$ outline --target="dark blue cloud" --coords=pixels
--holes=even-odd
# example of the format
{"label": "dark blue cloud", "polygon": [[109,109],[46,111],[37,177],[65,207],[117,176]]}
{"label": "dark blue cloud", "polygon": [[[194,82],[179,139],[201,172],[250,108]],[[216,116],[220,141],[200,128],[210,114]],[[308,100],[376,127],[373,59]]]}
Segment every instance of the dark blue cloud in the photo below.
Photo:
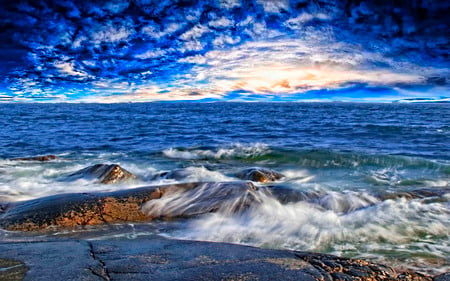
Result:
{"label": "dark blue cloud", "polygon": [[[387,87],[392,95],[402,95],[410,87],[436,86],[440,92],[448,90],[449,23],[447,13],[450,4],[446,1],[358,1],[346,0],[336,1],[238,0],[192,1],[113,0],[105,1],[48,1],[2,1],[0,13],[0,61],[2,101],[53,100],[69,101],[86,100],[94,101],[99,97],[105,102],[110,95],[113,102],[117,95],[123,95],[123,100],[155,100],[155,96],[169,99],[213,101],[234,99],[251,100],[289,100],[309,98],[324,98],[321,91],[310,91],[331,86],[348,89],[342,80],[308,83],[303,87],[298,78],[288,74],[290,69],[310,68],[325,65],[327,70],[344,69],[350,73],[347,77],[349,83],[370,83],[364,90],[341,96],[347,98],[389,96],[385,93],[372,90]],[[242,75],[242,67],[239,62],[248,67],[254,65],[256,74],[265,65],[286,64],[280,79],[260,90],[251,84],[265,76]],[[403,73],[405,77],[386,82],[372,78],[388,72]],[[371,78],[366,81],[361,77],[365,70]],[[322,80],[324,75],[310,74]],[[431,89],[426,95],[436,95]],[[314,52],[315,44],[321,52]],[[406,74],[414,78],[405,80]]]}

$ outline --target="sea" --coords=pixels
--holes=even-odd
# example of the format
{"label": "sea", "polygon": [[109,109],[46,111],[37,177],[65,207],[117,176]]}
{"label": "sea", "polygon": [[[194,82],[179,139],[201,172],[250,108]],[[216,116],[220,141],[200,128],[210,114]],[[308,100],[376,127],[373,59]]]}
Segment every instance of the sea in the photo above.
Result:
{"label": "sea", "polygon": [[[7,202],[26,200],[55,194],[79,192],[97,192],[181,182],[235,182],[240,171],[253,167],[272,169],[285,175],[282,179],[269,184],[255,183],[256,185],[289,188],[320,196],[313,200],[282,203],[269,196],[260,197],[262,204],[238,213],[217,212],[186,219],[129,224],[120,235],[137,236],[154,234],[181,239],[228,242],[270,248],[311,251],[365,259],[434,274],[450,270],[450,104],[300,103],[179,103],[74,104],[0,104],[0,201]],[[88,166],[99,163],[118,164],[139,177],[131,182],[103,185],[91,180],[61,181],[65,176]],[[11,160],[15,158],[53,154],[59,159],[47,162]],[[418,190],[430,191],[430,196],[401,196]],[[171,171],[183,171],[177,179],[161,177]],[[20,234],[5,231],[1,237],[11,239]],[[102,231],[94,240],[109,236],[108,232]]]}

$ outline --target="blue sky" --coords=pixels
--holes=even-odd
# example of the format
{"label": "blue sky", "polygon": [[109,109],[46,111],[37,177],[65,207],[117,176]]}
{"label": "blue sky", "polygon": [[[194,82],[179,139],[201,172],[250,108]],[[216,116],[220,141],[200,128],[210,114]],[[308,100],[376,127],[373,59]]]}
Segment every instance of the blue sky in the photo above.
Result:
{"label": "blue sky", "polygon": [[156,1],[143,0],[65,1],[10,1],[18,3],[2,3],[0,14],[1,65],[0,102],[105,102],[190,101],[362,101],[366,102],[409,101],[418,99],[447,100],[450,95],[448,54],[449,24],[445,11],[450,7],[446,0],[433,3],[426,1],[398,1],[394,4],[377,1],[325,1],[278,0]]}

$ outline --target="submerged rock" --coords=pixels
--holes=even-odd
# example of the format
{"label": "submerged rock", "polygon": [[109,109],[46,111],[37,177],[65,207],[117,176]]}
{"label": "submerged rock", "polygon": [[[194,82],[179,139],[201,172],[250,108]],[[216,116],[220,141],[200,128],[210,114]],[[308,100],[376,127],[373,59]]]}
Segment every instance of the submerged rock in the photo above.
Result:
{"label": "submerged rock", "polygon": [[268,189],[273,196],[281,203],[283,204],[300,202],[301,201],[306,201],[310,202],[319,198],[326,195],[322,193],[315,191],[304,190],[294,189],[289,187],[283,186],[268,186]]}
{"label": "submerged rock", "polygon": [[1,214],[6,211],[7,207],[7,204],[1,203],[0,201],[0,214]]}
{"label": "submerged rock", "polygon": [[10,160],[17,161],[40,161],[42,162],[54,160],[60,158],[54,155],[45,155],[43,156],[35,156],[31,157],[15,158],[14,158]]}
{"label": "submerged rock", "polygon": [[[254,193],[256,188],[253,184],[244,182],[236,183],[190,183],[159,186],[153,186],[103,193],[86,193],[64,194],[40,198],[28,201],[11,204],[10,208],[0,217],[0,226],[7,230],[26,231],[36,231],[54,227],[72,227],[110,223],[147,221],[158,218],[166,218],[187,217],[215,211],[222,207],[227,208],[231,211],[241,210],[249,206],[255,199]],[[150,204],[154,200],[154,205]]]}
{"label": "submerged rock", "polygon": [[153,180],[163,179],[167,179],[180,180],[184,179],[190,176],[191,174],[191,172],[186,169],[175,169],[175,170],[160,172],[156,174],[153,176]]}
{"label": "submerged rock", "polygon": [[110,184],[132,179],[134,179],[137,177],[135,175],[116,164],[97,164],[92,166],[91,166],[78,171],[66,177],[65,180],[76,180],[81,178],[92,179],[97,179],[99,183],[106,184]]}
{"label": "submerged rock", "polygon": [[248,180],[256,182],[266,183],[275,181],[280,179],[284,177],[282,174],[270,169],[262,168],[249,168],[247,169],[242,171],[235,175],[239,178],[244,180]]}
{"label": "submerged rock", "polygon": [[410,191],[405,192],[385,193],[380,196],[382,200],[396,199],[403,198],[410,200],[413,199],[434,198],[436,198],[443,197],[445,194],[450,193],[450,188],[444,188],[436,187],[434,188],[428,188],[418,189]]}

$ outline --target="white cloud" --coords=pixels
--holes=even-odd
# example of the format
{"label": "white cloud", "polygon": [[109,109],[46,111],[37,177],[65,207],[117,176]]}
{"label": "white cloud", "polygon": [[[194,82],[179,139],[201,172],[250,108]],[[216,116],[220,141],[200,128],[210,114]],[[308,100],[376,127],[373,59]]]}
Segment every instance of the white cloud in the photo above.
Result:
{"label": "white cloud", "polygon": [[233,27],[231,26],[235,23],[233,21],[225,17],[220,17],[222,18],[219,18],[209,22],[208,25],[215,28],[226,28]]}
{"label": "white cloud", "polygon": [[271,14],[269,13],[275,14],[279,13],[284,10],[285,11],[287,11],[289,8],[289,1],[287,0],[258,0],[257,2],[261,5],[262,5],[265,12]]}
{"label": "white cloud", "polygon": [[166,50],[156,49],[155,50],[151,49],[153,50],[148,50],[142,53],[134,55],[135,58],[140,59],[149,59],[158,58],[164,56],[167,52]]}
{"label": "white cloud", "polygon": [[330,18],[325,14],[323,13],[312,14],[308,13],[305,12],[294,18],[290,18],[283,24],[287,27],[293,30],[296,30],[302,28],[304,24],[314,19],[327,20]]}
{"label": "white cloud", "polygon": [[105,42],[106,43],[113,43],[122,41],[126,40],[134,33],[134,29],[126,21],[121,25],[117,25],[109,24],[102,26],[96,27],[91,35],[93,43],[98,44]]}
{"label": "white cloud", "polygon": [[254,22],[254,18],[251,16],[247,16],[244,20],[238,23],[237,22],[237,26],[238,26],[242,27],[247,26],[250,24]]}
{"label": "white cloud", "polygon": [[228,36],[230,35],[221,34],[213,40],[213,45],[216,47],[223,47],[228,45],[232,45],[236,44],[240,42],[240,38],[238,37],[232,38],[234,37]]}
{"label": "white cloud", "polygon": [[187,41],[199,39],[202,35],[208,32],[210,32],[209,28],[203,25],[195,25],[193,28],[187,31],[180,36],[180,39]]}
{"label": "white cloud", "polygon": [[183,43],[183,47],[179,49],[183,52],[190,51],[200,51],[204,49],[205,43],[202,42],[198,40],[191,40],[193,41],[188,41]]}
{"label": "white cloud", "polygon": [[239,7],[241,4],[239,0],[219,0],[218,3],[221,8],[227,9],[231,9],[235,7]]}
{"label": "white cloud", "polygon": [[[196,83],[202,84],[207,81],[208,89],[222,95],[235,90],[244,90],[252,93],[269,94],[288,94],[299,93],[314,89],[331,88],[338,88],[347,83],[366,83],[370,85],[393,85],[397,83],[420,83],[425,75],[430,74],[430,71],[437,71],[407,64],[399,64],[392,60],[385,58],[382,54],[366,52],[357,46],[334,42],[321,43],[317,41],[311,41],[295,39],[283,39],[285,40],[250,42],[228,50],[218,50],[210,51],[202,56],[198,55],[180,60],[180,62],[187,62],[196,64],[189,74],[177,76],[179,84],[188,83],[192,85]],[[377,68],[373,66],[373,61],[381,61],[390,68]]]}
{"label": "white cloud", "polygon": [[82,77],[86,77],[89,75],[85,72],[80,70],[75,69],[75,66],[73,62],[58,62],[60,63],[56,63],[55,66],[59,71],[62,74],[72,76]]}

